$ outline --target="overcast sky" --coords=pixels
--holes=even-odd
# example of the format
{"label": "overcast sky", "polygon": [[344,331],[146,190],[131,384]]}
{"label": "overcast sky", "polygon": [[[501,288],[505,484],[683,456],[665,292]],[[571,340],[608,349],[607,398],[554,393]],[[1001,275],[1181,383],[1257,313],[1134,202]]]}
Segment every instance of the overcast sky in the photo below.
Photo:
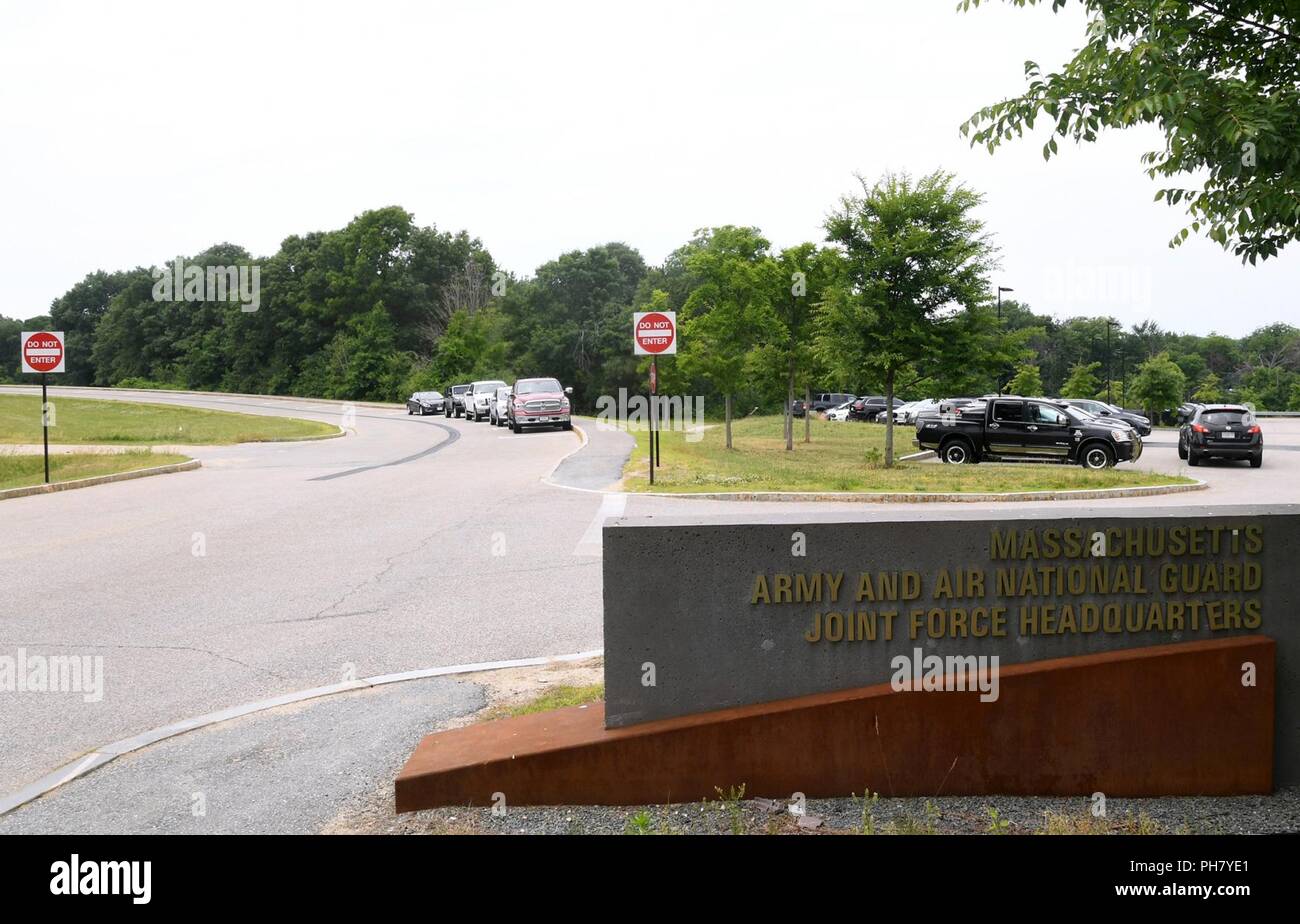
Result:
{"label": "overcast sky", "polygon": [[729,223],[758,225],[778,247],[822,238],[821,221],[860,172],[949,170],[987,197],[982,214],[1003,252],[996,280],[1036,310],[1061,316],[1110,313],[1128,325],[1149,317],[1174,330],[1241,334],[1268,323],[1297,320],[1300,246],[1254,269],[1202,239],[1171,252],[1165,243],[1183,224],[1183,212],[1157,203],[1138,156],[1159,141],[1153,133],[1112,135],[1044,164],[1041,136],[989,153],[970,149],[957,127],[973,110],[1022,89],[1024,59],[1059,66],[1083,37],[1083,14],[991,6],[961,15],[954,0],[731,2],[457,2],[57,3],[0,1],[0,315],[31,318],[88,272],[152,265],[229,240],[265,257],[289,234],[338,228],[365,209],[401,204],[423,223],[478,235],[503,267],[523,275],[567,250],[623,240],[656,264],[700,227]]}

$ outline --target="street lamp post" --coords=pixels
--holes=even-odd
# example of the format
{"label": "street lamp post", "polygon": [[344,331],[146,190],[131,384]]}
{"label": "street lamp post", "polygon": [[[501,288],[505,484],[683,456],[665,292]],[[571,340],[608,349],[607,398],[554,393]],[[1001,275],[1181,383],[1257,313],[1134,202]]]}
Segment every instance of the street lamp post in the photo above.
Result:
{"label": "street lamp post", "polygon": [[[997,322],[999,334],[999,350],[1002,346],[1002,292],[1014,292],[1013,288],[997,286]],[[1000,373],[997,380],[997,391],[1000,396],[1003,390],[1002,377]]]}
{"label": "street lamp post", "polygon": [[1113,377],[1112,368],[1112,359],[1111,332],[1112,326],[1117,326],[1117,322],[1108,317],[1106,326],[1107,334],[1107,338],[1106,342],[1107,348],[1106,368],[1107,384],[1107,404],[1113,404],[1112,395],[1112,381]]}

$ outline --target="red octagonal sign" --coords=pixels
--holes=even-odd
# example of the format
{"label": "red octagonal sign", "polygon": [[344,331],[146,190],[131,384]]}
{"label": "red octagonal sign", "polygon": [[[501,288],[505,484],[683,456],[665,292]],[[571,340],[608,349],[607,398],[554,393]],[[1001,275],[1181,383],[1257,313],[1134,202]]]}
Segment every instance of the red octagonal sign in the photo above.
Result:
{"label": "red octagonal sign", "polygon": [[64,332],[22,332],[20,337],[21,349],[22,373],[64,373]]}
{"label": "red octagonal sign", "polygon": [[676,323],[675,312],[644,312],[634,314],[634,354],[639,355],[656,355],[673,354],[677,353],[676,340]]}

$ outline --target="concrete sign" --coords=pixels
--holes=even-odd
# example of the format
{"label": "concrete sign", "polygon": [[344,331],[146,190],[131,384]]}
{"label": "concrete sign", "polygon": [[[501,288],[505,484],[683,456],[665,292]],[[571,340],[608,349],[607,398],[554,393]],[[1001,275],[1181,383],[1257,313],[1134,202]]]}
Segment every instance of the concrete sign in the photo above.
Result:
{"label": "concrete sign", "polygon": [[1197,507],[1129,509],[1083,516],[1042,518],[1041,512],[1014,511],[992,518],[985,510],[944,515],[908,510],[854,522],[824,515],[696,520],[669,518],[611,520],[604,531],[604,624],[607,727],[894,681],[925,685],[929,676],[955,664],[1002,665],[1252,633],[1277,640],[1277,785],[1300,784],[1300,568],[1300,507]]}

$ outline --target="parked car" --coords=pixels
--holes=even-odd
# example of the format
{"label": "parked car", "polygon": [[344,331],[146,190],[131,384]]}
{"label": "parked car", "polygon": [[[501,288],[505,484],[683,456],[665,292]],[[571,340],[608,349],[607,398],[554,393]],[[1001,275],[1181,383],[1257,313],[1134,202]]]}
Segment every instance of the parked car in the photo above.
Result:
{"label": "parked car", "polygon": [[973,413],[974,405],[966,405],[960,414],[918,419],[916,443],[920,448],[932,450],[946,463],[972,463],[984,460],[1033,459],[1080,464],[1089,469],[1105,469],[1121,461],[1136,461],[1142,453],[1142,443],[1131,427],[1092,416],[1076,408],[1058,405],[1045,399],[1029,399],[1017,396],[1002,396],[986,401],[983,415]]}
{"label": "parked car", "polygon": [[466,417],[477,422],[489,417],[492,404],[497,388],[507,386],[502,380],[484,380],[472,383],[470,389],[464,396],[464,408]]}
{"label": "parked car", "polygon": [[511,395],[507,410],[507,423],[512,432],[521,433],[526,427],[545,426],[557,426],[565,430],[572,430],[570,397],[573,391],[572,387],[561,387],[559,381],[553,378],[530,378],[517,380],[511,390]]}
{"label": "parked car", "polygon": [[470,384],[453,385],[447,393],[444,400],[444,413],[446,417],[459,417],[465,413],[464,396],[472,388]]}
{"label": "parked car", "polygon": [[923,400],[909,403],[895,410],[894,415],[895,423],[907,425],[914,424],[919,417],[938,414],[939,402],[934,399],[925,399]]}
{"label": "parked car", "polygon": [[1180,427],[1190,421],[1198,409],[1205,406],[1199,403],[1189,401],[1182,404],[1174,410],[1175,424]]}
{"label": "parked car", "polygon": [[1199,466],[1204,459],[1217,458],[1238,460],[1247,458],[1253,468],[1262,467],[1263,439],[1261,429],[1250,409],[1240,405],[1213,404],[1198,406],[1190,418],[1179,430],[1178,455],[1192,466]]}
{"label": "parked car", "polygon": [[444,399],[441,393],[436,391],[418,392],[413,393],[407,402],[408,415],[423,415],[443,412]]}
{"label": "parked car", "polygon": [[506,426],[507,416],[511,390],[510,386],[502,386],[496,389],[490,412],[490,422],[492,426]]}
{"label": "parked car", "polygon": [[836,421],[847,421],[850,406],[852,402],[847,401],[827,411],[825,416],[827,420]]}
{"label": "parked car", "polygon": [[1079,408],[1097,417],[1108,417],[1122,421],[1133,427],[1141,437],[1149,436],[1152,430],[1152,423],[1147,417],[1124,410],[1115,405],[1096,400],[1086,399],[1058,399],[1059,403]]}
{"label": "parked car", "polygon": [[[862,396],[853,401],[850,406],[849,419],[874,422],[886,411],[886,400],[884,396]],[[903,404],[902,400],[895,397],[893,407],[895,409]]]}
{"label": "parked car", "polygon": [[[820,393],[813,396],[811,408],[814,413],[820,413],[828,411],[847,401],[852,401],[856,396],[845,393]],[[801,413],[795,416],[802,416]]]}

